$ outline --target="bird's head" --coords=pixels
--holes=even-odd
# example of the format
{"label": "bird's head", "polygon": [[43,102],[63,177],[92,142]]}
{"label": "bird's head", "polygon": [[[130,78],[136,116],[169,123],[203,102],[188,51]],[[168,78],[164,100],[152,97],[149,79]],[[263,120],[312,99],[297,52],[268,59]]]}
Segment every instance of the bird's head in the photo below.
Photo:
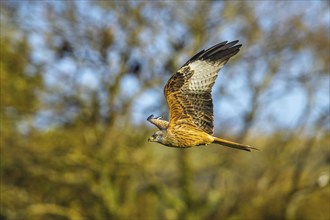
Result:
{"label": "bird's head", "polygon": [[149,142],[157,142],[163,144],[164,144],[164,138],[165,134],[164,136],[164,131],[158,131],[156,132],[150,137],[148,139]]}

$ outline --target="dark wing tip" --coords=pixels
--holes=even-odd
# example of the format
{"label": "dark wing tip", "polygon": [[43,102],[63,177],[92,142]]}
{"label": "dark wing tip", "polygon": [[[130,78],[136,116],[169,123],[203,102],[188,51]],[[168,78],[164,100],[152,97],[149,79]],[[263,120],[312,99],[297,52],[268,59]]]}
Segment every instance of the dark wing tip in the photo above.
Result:
{"label": "dark wing tip", "polygon": [[149,121],[154,118],[154,115],[152,114],[146,119]]}
{"label": "dark wing tip", "polygon": [[201,55],[199,59],[205,60],[209,60],[213,61],[222,60],[224,61],[229,59],[231,57],[238,53],[242,44],[236,45],[238,42],[238,40],[224,44],[219,44],[207,50]]}
{"label": "dark wing tip", "polygon": [[224,60],[228,59],[238,53],[242,44],[236,45],[236,44],[240,41],[236,40],[231,42],[226,41],[219,43],[213,46],[208,49],[204,50],[201,51],[196,54],[183,65],[184,66],[196,60],[210,60],[215,61],[220,59]]}

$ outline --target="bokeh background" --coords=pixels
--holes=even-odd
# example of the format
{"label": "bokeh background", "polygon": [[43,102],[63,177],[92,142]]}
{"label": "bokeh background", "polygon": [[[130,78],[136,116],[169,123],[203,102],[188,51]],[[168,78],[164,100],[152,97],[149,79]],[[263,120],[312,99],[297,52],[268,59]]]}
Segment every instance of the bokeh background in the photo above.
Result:
{"label": "bokeh background", "polygon": [[[1,220],[8,219],[101,219],[303,219],[330,219],[329,203],[330,199],[329,176],[330,161],[329,136],[330,131],[329,106],[329,1],[139,1],[3,1],[0,6],[1,32],[0,44],[1,66]],[[172,73],[196,52],[226,40],[239,40],[243,45],[241,50],[221,71],[213,91],[215,111],[215,130],[217,136],[257,147],[263,151],[247,153],[215,145],[185,149],[169,148],[145,141],[156,129],[145,121],[150,114],[168,116],[168,111],[162,89]]]}

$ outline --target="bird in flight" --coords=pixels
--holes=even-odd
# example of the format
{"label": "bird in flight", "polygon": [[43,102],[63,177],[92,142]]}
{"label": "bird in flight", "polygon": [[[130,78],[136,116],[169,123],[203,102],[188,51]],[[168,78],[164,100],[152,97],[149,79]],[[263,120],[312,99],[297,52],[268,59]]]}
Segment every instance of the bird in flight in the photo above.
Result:
{"label": "bird in flight", "polygon": [[256,148],[215,137],[213,135],[214,126],[213,121],[213,105],[211,93],[212,88],[218,75],[219,70],[227,63],[230,58],[239,52],[241,44],[237,45],[238,41],[228,42],[226,41],[215,45],[209,49],[200,51],[184,64],[169,80],[164,88],[164,92],[170,112],[170,118],[169,122],[158,117],[151,115],[146,119],[160,130],[156,132],[147,140],[151,142],[157,142],[166,146],[172,147],[183,148],[191,147],[213,143],[242,150],[249,151]]}

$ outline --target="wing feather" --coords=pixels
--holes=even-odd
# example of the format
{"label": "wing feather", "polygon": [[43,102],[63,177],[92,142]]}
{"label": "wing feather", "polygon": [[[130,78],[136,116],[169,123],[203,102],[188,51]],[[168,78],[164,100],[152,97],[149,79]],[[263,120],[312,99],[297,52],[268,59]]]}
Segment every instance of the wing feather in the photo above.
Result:
{"label": "wing feather", "polygon": [[235,45],[239,41],[235,41],[228,43],[225,41],[214,46],[206,50],[202,50],[185,63],[168,81],[164,89],[165,96],[170,110],[170,126],[176,124],[180,120],[188,120],[188,121],[207,133],[213,134],[213,105],[211,91],[220,70],[225,63],[233,56],[239,52],[240,45]]}

